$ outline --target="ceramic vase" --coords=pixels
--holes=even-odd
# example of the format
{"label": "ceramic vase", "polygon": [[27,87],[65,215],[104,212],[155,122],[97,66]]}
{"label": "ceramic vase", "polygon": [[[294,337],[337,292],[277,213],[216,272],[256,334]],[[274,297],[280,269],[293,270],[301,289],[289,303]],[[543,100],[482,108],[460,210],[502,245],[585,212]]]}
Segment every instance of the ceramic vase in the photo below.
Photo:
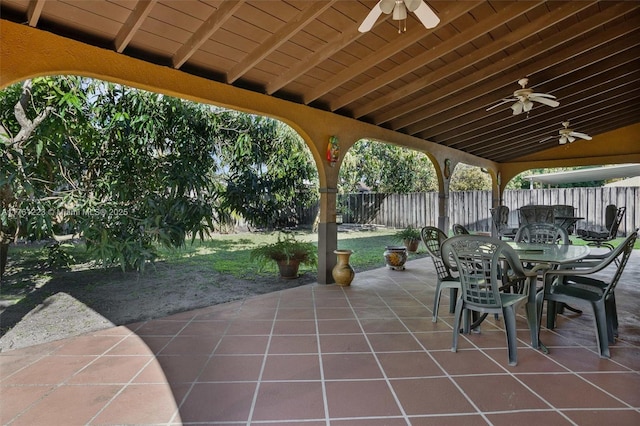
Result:
{"label": "ceramic vase", "polygon": [[387,246],[384,254],[385,262],[388,267],[393,270],[404,270],[407,259],[407,248],[403,246]]}
{"label": "ceramic vase", "polygon": [[336,283],[341,286],[349,286],[351,283],[355,275],[355,271],[354,270],[349,263],[349,259],[353,251],[351,250],[335,250],[334,252],[337,256],[337,263],[332,270],[332,275]]}

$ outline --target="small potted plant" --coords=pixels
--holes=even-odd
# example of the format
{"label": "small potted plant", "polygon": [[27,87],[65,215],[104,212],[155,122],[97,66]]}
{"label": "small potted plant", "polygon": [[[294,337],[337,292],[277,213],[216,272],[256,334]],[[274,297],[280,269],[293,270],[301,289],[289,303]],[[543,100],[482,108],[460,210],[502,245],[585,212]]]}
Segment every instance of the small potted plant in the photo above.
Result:
{"label": "small potted plant", "polygon": [[395,236],[398,240],[402,241],[405,246],[409,252],[415,253],[418,249],[421,238],[420,230],[416,229],[410,225],[405,228],[397,232]]}
{"label": "small potted plant", "polygon": [[279,267],[280,277],[290,279],[297,278],[299,266],[301,264],[312,266],[317,265],[317,247],[311,242],[298,241],[292,233],[279,234],[276,242],[264,244],[252,250],[251,255],[251,259],[255,261],[263,268],[269,261],[275,261]]}

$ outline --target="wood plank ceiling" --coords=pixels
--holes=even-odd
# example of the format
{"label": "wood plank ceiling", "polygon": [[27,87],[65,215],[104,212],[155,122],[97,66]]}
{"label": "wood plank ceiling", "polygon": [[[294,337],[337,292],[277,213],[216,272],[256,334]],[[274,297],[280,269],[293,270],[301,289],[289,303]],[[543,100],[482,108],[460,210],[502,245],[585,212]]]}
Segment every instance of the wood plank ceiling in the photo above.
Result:
{"label": "wood plank ceiling", "polygon": [[[360,33],[357,28],[377,2],[348,0],[330,1],[111,0],[107,1],[49,0],[0,0],[1,17],[186,72],[360,120],[454,148],[497,162],[515,161],[522,156],[556,146],[557,137],[562,121],[569,120],[573,129],[594,136],[640,122],[640,1],[463,1],[459,2],[427,1],[442,22],[429,31],[409,12],[405,32],[399,33],[398,22],[383,14],[371,32]],[[533,91],[553,94],[561,104],[555,108],[536,103],[530,112],[512,116],[511,102],[489,111],[485,110],[521,87],[516,82],[526,76]]]}

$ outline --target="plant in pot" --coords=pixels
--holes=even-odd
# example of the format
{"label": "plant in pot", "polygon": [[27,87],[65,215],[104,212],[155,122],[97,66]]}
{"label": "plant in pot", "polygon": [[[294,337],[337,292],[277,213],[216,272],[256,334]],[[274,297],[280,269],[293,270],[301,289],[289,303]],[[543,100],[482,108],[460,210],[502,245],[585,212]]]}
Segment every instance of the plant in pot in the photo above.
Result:
{"label": "plant in pot", "polygon": [[406,248],[408,252],[415,253],[418,249],[421,238],[420,230],[416,229],[410,225],[405,228],[397,232],[396,232],[395,236],[398,240],[402,241]]}
{"label": "plant in pot", "polygon": [[300,241],[296,239],[294,235],[290,233],[279,234],[276,242],[263,244],[253,249],[251,253],[251,259],[257,262],[262,269],[271,261],[275,261],[279,267],[280,277],[288,279],[298,278],[299,264],[313,266],[317,265],[317,248],[313,243]]}

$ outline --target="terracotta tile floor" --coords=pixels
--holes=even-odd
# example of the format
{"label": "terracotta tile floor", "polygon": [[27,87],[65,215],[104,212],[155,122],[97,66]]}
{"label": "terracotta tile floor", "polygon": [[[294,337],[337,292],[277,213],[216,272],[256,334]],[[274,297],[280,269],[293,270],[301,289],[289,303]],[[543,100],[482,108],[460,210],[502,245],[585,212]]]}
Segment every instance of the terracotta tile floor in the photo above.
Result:
{"label": "terracotta tile floor", "polygon": [[351,287],[310,285],[183,313],[148,322],[122,326],[59,341],[0,354],[0,423],[15,425],[138,424],[279,425],[481,425],[572,425],[640,425],[640,322],[638,318],[640,271],[640,253],[634,253],[617,293],[621,323],[620,338],[612,348],[611,360],[598,357],[591,315],[563,315],[555,331],[542,329],[541,340],[549,346],[549,355],[530,348],[522,310],[519,319],[518,366],[508,367],[502,321],[486,320],[481,333],[462,336],[457,354],[450,351],[452,326],[445,292],[438,324],[431,321],[435,279],[430,259],[410,260],[405,271],[382,269],[358,273]]}

